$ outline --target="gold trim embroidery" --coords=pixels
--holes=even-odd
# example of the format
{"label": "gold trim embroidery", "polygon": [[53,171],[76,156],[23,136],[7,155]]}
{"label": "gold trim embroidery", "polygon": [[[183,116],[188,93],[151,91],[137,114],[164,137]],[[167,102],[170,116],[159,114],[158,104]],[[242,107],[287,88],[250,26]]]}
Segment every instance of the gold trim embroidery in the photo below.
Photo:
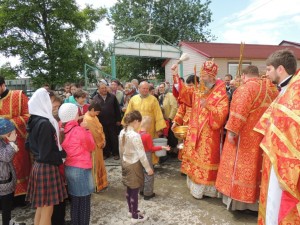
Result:
{"label": "gold trim embroidery", "polygon": [[[286,146],[299,160],[300,158],[300,153],[293,145],[285,135],[273,124],[271,124],[270,128],[277,136]],[[286,154],[282,154],[286,157],[288,158],[290,157]]]}
{"label": "gold trim embroidery", "polygon": [[292,195],[296,198],[298,197],[281,178],[279,175],[277,168],[278,168],[277,163],[277,159],[275,159],[275,158],[272,154],[266,147],[267,146],[262,145],[260,146],[263,150],[268,156],[270,160],[275,173],[278,181],[284,188],[286,190]]}
{"label": "gold trim embroidery", "polygon": [[300,124],[300,117],[296,114],[294,114],[296,113],[285,106],[281,104],[275,103],[273,104],[273,108],[279,109],[280,111],[284,112],[287,116],[292,118],[294,120],[299,124]]}
{"label": "gold trim embroidery", "polygon": [[230,115],[234,116],[239,119],[240,119],[245,122],[246,122],[247,118],[243,116],[242,115],[231,111],[230,114]]}

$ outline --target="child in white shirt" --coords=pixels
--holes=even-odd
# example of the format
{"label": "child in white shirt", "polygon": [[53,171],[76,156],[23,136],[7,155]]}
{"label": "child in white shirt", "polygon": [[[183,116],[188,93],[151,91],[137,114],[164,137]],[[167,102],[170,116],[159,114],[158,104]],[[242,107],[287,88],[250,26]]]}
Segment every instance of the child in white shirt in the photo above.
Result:
{"label": "child in white shirt", "polygon": [[143,185],[144,179],[143,166],[148,174],[148,175],[152,175],[153,171],[148,162],[140,135],[137,131],[141,123],[142,117],[139,111],[134,111],[125,115],[124,120],[124,129],[120,132],[119,139],[119,148],[121,160],[122,168],[122,180],[123,184],[127,187],[126,197],[129,209],[129,214],[130,212],[132,217],[131,221],[133,224],[147,220],[149,218],[144,215],[138,210],[138,195],[140,187]]}

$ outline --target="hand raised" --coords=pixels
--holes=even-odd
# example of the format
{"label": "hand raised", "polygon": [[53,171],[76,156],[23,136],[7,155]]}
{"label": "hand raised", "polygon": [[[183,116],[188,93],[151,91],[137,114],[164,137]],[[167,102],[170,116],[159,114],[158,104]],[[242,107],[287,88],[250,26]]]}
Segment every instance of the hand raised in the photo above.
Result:
{"label": "hand raised", "polygon": [[173,64],[171,68],[172,72],[173,77],[174,75],[178,75],[178,65],[177,64]]}

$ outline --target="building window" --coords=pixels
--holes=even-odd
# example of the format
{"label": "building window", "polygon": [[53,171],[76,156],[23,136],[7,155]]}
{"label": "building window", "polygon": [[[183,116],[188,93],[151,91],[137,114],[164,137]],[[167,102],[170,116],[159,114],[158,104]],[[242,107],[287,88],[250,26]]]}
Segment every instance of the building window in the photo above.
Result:
{"label": "building window", "polygon": [[[232,75],[234,79],[236,77],[237,73],[238,66],[238,62],[229,62],[228,65],[228,73]],[[248,66],[252,64],[249,62],[247,62],[242,64],[242,69],[246,68]]]}

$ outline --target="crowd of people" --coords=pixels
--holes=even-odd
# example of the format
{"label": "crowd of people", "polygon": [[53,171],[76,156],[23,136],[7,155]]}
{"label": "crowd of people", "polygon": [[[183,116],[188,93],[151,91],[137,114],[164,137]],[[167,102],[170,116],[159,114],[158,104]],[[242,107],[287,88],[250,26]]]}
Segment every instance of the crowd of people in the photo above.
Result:
{"label": "crowd of people", "polygon": [[[228,209],[258,211],[258,224],[300,224],[300,182],[299,175],[300,171],[299,138],[300,130],[299,107],[300,73],[297,74],[297,59],[290,50],[279,50],[270,55],[266,62],[267,68],[265,77],[261,77],[257,66],[253,65],[245,67],[237,83],[229,73],[224,76],[224,80],[217,78],[218,66],[214,61],[204,61],[200,75],[190,75],[185,82],[178,74],[178,64],[172,65],[173,87],[167,82],[162,82],[156,87],[147,81],[139,82],[135,79],[124,84],[117,80],[107,81],[103,79],[98,82],[96,91],[91,95],[75,85],[66,82],[62,96],[44,87],[38,89],[29,100],[22,91],[6,89],[4,77],[0,77],[0,191],[3,224],[8,225],[11,218],[11,211],[16,200],[29,202],[36,210],[34,221],[35,225],[65,224],[65,199],[71,199],[71,225],[88,225],[90,221],[91,205],[91,194],[105,189],[109,186],[104,160],[110,157],[121,162],[122,170],[122,181],[126,188],[126,198],[128,205],[128,216],[133,224],[144,221],[149,218],[138,207],[138,195],[142,195],[145,201],[155,197],[154,186],[154,177],[155,165],[163,162],[166,158],[158,158],[153,152],[163,149],[178,155],[181,165],[180,171],[187,176],[187,185],[192,196],[197,199],[201,199],[205,196],[221,198]],[[183,149],[178,150],[173,130],[178,126],[188,126]],[[153,146],[154,138],[167,138],[167,146]]]}

